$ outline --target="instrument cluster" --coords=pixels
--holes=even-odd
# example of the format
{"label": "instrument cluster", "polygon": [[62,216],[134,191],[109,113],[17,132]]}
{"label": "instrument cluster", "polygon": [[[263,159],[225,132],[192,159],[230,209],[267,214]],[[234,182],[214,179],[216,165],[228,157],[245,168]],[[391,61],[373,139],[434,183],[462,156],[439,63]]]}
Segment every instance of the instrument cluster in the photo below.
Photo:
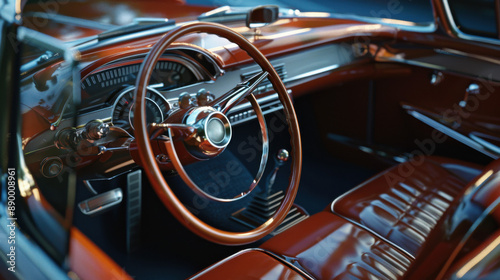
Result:
{"label": "instrument cluster", "polygon": [[[134,105],[134,90],[143,57],[133,57],[103,65],[93,71],[84,78],[81,83],[83,112],[93,112],[108,108],[112,108],[107,118],[99,118],[109,120],[110,125],[121,128],[133,133]],[[157,63],[151,76],[146,97],[146,111],[148,123],[160,123],[164,121],[175,104],[170,104],[167,100],[166,96],[169,91],[174,90],[210,79],[212,75],[204,66],[194,59],[176,54],[165,54]]]}
{"label": "instrument cluster", "polygon": [[[113,107],[111,123],[115,126],[128,130],[133,129],[134,115],[134,109],[135,105],[134,98],[134,86],[122,92],[117,98]],[[146,95],[146,100],[145,104],[146,108],[146,117],[147,123],[162,123],[166,118],[171,108],[167,100],[157,91],[151,88],[149,88]]]}

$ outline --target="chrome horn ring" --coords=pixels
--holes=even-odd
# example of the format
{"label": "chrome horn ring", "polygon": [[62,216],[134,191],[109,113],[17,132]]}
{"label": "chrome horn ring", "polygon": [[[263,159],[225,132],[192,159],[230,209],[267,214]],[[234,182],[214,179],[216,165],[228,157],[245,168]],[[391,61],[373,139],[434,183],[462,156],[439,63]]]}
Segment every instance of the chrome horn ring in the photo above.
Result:
{"label": "chrome horn ring", "polygon": [[[223,202],[232,202],[243,198],[252,192],[261,180],[266,166],[269,154],[269,142],[267,126],[261,108],[253,94],[249,94],[247,98],[254,110],[261,130],[262,148],[261,158],[258,170],[248,190],[239,194],[232,198],[222,198],[211,195],[197,185],[189,176],[181,163],[174,146],[174,142],[170,140],[166,147],[171,161],[177,171],[186,184],[199,195],[214,201]],[[228,145],[232,134],[231,128],[228,121],[229,129],[229,137],[226,131],[221,141],[224,145],[213,143],[209,143],[207,147],[206,142],[212,142],[206,131],[201,132],[206,135],[206,140],[200,142],[200,136],[191,138],[193,139],[184,144],[193,155],[200,155],[204,157],[208,156],[207,152],[216,154],[220,154]],[[203,110],[212,111],[196,122],[196,113],[197,114],[203,114],[199,112],[193,112],[194,114],[188,114],[184,120],[188,126],[191,122],[196,129],[197,122],[201,122],[208,126],[211,120],[220,120],[224,125],[225,130],[225,123],[221,120],[221,116],[227,121],[227,116],[214,109],[205,109]],[[173,139],[171,129],[167,127],[167,135],[169,139]],[[211,148],[220,146],[218,152],[207,148]],[[206,145],[197,145],[190,141],[196,141],[196,143],[203,143]],[[228,136],[230,139],[225,140]]]}

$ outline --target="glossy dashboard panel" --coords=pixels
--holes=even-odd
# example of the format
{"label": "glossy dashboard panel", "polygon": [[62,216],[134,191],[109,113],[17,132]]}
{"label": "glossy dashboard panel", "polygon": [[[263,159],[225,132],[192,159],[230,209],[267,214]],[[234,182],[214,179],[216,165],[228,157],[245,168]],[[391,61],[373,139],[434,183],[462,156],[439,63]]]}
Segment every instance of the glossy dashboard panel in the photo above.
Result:
{"label": "glossy dashboard panel", "polygon": [[[354,61],[356,57],[352,53],[350,49],[350,45],[337,45],[333,44],[315,48],[307,51],[280,57],[281,58],[271,60],[287,87],[292,88],[297,85],[307,82],[330,73],[333,71]],[[154,87],[167,100],[172,108],[178,107],[177,100],[180,94],[187,92],[194,97],[198,91],[204,89],[210,92],[216,97],[228,91],[238,83],[255,74],[259,71],[259,67],[251,65],[242,67],[227,69],[223,76],[218,76],[216,81],[204,80],[194,81],[187,85],[171,88]],[[108,106],[99,110],[91,110],[80,115],[79,123],[83,125],[87,122],[93,119],[103,119],[111,117],[112,106]],[[273,91],[268,79],[258,87],[254,93],[258,97],[262,97],[266,96]],[[310,63],[304,64],[307,59]],[[276,97],[272,100],[277,101]],[[270,100],[268,98],[262,101]]]}
{"label": "glossy dashboard panel", "polygon": [[[111,48],[82,56],[81,71],[81,103],[76,124],[70,119],[63,116],[60,124],[54,131],[48,126],[60,118],[61,107],[47,106],[40,111],[35,96],[39,97],[55,90],[50,81],[57,77],[63,77],[64,73],[57,64],[53,67],[42,70],[30,77],[41,77],[37,80],[47,80],[48,89],[41,91],[35,84],[26,83],[23,103],[26,105],[26,113],[31,112],[30,108],[38,112],[42,112],[40,122],[44,124],[36,129],[28,129],[26,122],[23,137],[25,144],[24,149],[27,161],[35,170],[40,169],[39,165],[48,157],[61,157],[62,161],[69,151],[58,149],[58,133],[66,129],[76,129],[77,134],[84,134],[85,125],[97,120],[107,123],[115,130],[120,127],[133,137],[132,119],[133,93],[136,77],[143,59],[147,53],[148,48],[129,49],[114,53]],[[196,104],[196,95],[200,90],[209,92],[216,98],[233,88],[236,84],[241,82],[260,71],[258,67],[242,58],[238,66],[233,60],[236,53],[227,56],[228,49],[215,46],[213,42],[227,44],[227,40],[215,39],[206,50],[195,45],[207,43],[195,42],[200,38],[193,36],[186,38],[186,43],[177,45],[167,51],[158,63],[152,76],[147,101],[148,113],[148,122],[162,122],[171,111],[179,107],[178,99],[181,94],[190,94],[192,104]],[[316,79],[330,75],[337,70],[370,58],[365,53],[360,55],[355,53],[352,43],[331,43],[319,45],[306,50],[275,56],[271,62],[288,88],[292,90],[298,86],[313,84]],[[117,171],[112,167],[121,162],[133,163],[127,153],[123,153],[123,158],[114,160],[103,160],[99,150],[104,148],[124,151],[130,141],[118,140],[125,134],[115,135],[87,144],[89,152],[79,168],[90,165],[100,159],[98,170]],[[254,92],[265,114],[281,109],[281,105],[269,82],[265,80]],[[229,112],[228,119],[234,125],[256,118],[249,103],[242,103]],[[43,122],[44,117],[49,124]],[[116,151],[114,157],[121,152]]]}

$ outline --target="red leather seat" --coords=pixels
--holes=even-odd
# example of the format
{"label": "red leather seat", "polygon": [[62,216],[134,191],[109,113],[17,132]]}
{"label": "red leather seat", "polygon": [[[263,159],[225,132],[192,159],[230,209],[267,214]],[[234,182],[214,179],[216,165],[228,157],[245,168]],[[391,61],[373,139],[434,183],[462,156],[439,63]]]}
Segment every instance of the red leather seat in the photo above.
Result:
{"label": "red leather seat", "polygon": [[[445,266],[449,261],[456,262],[459,258],[448,259],[453,253],[470,229],[478,229],[471,226],[492,202],[500,196],[500,160],[494,162],[482,170],[479,166],[440,158],[426,158],[403,177],[400,170],[410,170],[402,164],[376,176],[335,201],[332,206],[334,213],[326,211],[314,215],[304,221],[264,243],[261,247],[289,259],[302,269],[318,279],[434,279],[440,272],[447,273],[449,266]],[[497,229],[500,224],[500,208],[491,214],[495,221],[483,220],[492,229]],[[474,247],[490,234],[486,231],[478,230],[485,235],[470,239]]]}
{"label": "red leather seat", "polygon": [[331,204],[331,210],[335,213],[370,230],[411,254],[415,256],[434,228],[452,204],[462,197],[468,183],[481,173],[482,167],[467,163],[453,160],[435,157],[422,158],[421,162],[406,162],[378,175],[337,199]]}

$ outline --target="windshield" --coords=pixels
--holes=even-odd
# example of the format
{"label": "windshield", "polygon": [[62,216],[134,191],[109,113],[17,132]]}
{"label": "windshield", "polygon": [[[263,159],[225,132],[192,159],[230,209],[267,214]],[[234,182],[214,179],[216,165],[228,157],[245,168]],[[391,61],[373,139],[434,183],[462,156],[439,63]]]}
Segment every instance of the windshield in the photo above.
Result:
{"label": "windshield", "polygon": [[224,6],[254,6],[271,4],[286,8],[298,9],[302,12],[323,12],[354,15],[367,17],[384,18],[409,21],[419,23],[424,23],[433,22],[433,16],[431,2],[430,0],[336,0],[244,0],[186,0],[187,3],[195,5]]}
{"label": "windshield", "polygon": [[418,23],[428,23],[433,22],[432,6],[430,0],[326,0],[213,0],[111,0],[103,1],[97,0],[75,1],[46,1],[30,0],[25,7],[24,15],[33,16],[33,13],[38,13],[68,16],[96,22],[101,25],[92,26],[100,29],[104,29],[115,26],[120,26],[132,23],[134,19],[139,17],[175,19],[180,22],[184,18],[189,20],[198,16],[203,13],[215,8],[223,6],[242,7],[253,7],[261,5],[277,5],[282,8],[296,9],[302,12],[320,12],[378,18],[401,20]]}

